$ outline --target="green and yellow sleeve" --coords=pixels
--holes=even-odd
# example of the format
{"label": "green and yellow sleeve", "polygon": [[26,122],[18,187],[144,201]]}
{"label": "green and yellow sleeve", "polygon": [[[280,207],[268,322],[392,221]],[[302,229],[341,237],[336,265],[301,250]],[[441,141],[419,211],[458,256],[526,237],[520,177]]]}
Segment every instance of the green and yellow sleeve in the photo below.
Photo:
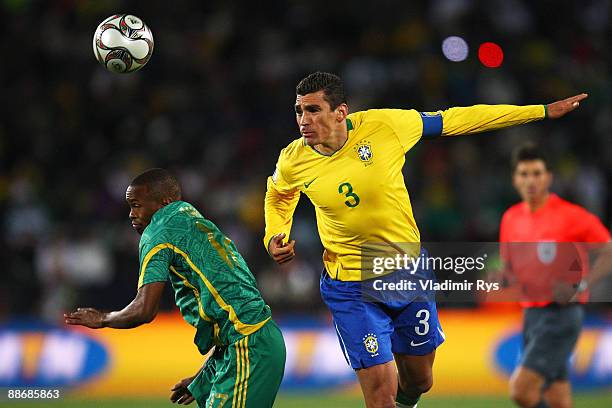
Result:
{"label": "green and yellow sleeve", "polygon": [[165,282],[169,276],[169,270],[171,263],[171,258],[173,253],[172,244],[168,243],[150,243],[143,245],[140,251],[140,267],[138,283],[138,290],[144,285],[154,282]]}

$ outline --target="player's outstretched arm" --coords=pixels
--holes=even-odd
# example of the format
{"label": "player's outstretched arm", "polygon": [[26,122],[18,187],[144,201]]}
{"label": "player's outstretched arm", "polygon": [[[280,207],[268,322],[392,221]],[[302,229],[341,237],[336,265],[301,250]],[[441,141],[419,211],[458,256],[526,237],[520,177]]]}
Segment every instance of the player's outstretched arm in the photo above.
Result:
{"label": "player's outstretched arm", "polygon": [[527,105],[523,106],[511,105],[477,105],[466,107],[453,107],[441,112],[442,124],[442,136],[464,135],[489,131],[520,125],[547,118],[556,119],[561,118],[578,107],[581,101],[587,98],[588,94],[581,94],[545,105]]}
{"label": "player's outstretched arm", "polygon": [[569,98],[546,105],[546,111],[547,117],[553,119],[557,119],[576,109],[580,104],[580,102],[588,97],[588,94],[582,93],[583,94],[576,95]]}
{"label": "player's outstretched arm", "polygon": [[152,321],[156,316],[165,284],[164,282],[154,282],[142,286],[138,291],[136,296],[132,302],[120,311],[106,312],[102,312],[92,308],[78,308],[76,311],[64,314],[65,323],[72,325],[80,325],[95,329],[106,327],[122,329],[133,328]]}
{"label": "player's outstretched arm", "polygon": [[273,260],[277,262],[278,264],[282,264],[291,261],[295,256],[295,240],[290,240],[292,241],[283,244],[283,239],[285,238],[285,234],[283,232],[272,237],[268,245],[268,251]]}

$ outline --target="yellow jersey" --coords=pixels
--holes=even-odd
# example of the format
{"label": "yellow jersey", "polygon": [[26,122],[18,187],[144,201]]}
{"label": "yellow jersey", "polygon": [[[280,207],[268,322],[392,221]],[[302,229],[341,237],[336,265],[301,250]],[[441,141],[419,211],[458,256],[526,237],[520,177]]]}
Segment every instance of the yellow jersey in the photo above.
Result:
{"label": "yellow jersey", "polygon": [[363,247],[369,243],[384,243],[392,246],[396,243],[420,243],[420,234],[414,218],[402,171],[406,154],[423,136],[451,135],[475,133],[531,122],[545,117],[545,107],[541,105],[522,106],[504,105],[476,105],[471,107],[458,107],[436,112],[424,113],[415,110],[379,109],[357,112],[347,115],[348,139],[340,149],[331,155],[323,155],[304,143],[303,138],[296,139],[281,151],[274,174],[268,178],[265,202],[265,219],[266,227],[264,241],[266,248],[274,234],[285,233],[289,237],[294,211],[301,193],[306,194],[315,207],[318,231],[324,248],[323,261],[326,271],[334,279],[349,281],[362,281],[362,267],[361,256]]}

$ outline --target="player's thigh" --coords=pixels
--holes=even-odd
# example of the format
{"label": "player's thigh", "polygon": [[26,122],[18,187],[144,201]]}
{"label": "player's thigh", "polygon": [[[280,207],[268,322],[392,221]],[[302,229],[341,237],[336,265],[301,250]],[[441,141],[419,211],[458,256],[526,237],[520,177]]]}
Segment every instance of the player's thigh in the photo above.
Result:
{"label": "player's thigh", "polygon": [[222,361],[224,353],[217,349],[210,357],[205,364],[203,369],[200,371],[189,385],[188,388],[191,393],[200,407],[204,407],[211,393],[214,382],[217,374],[216,364],[216,360],[219,356]]}
{"label": "player's thigh", "polygon": [[246,362],[246,369],[250,371],[243,387],[242,405],[236,404],[236,408],[242,407],[249,408],[263,408],[272,407],[281,384],[283,378],[286,359],[286,350],[282,333],[274,321],[270,320],[267,324],[255,333],[249,336],[245,345],[243,358]]}
{"label": "player's thigh", "polygon": [[435,302],[412,302],[396,310],[392,322],[394,330],[391,338],[392,342],[392,350],[394,354],[418,356],[428,355],[435,351],[438,346],[444,342],[445,337],[439,321]]}
{"label": "player's thigh", "polygon": [[277,394],[284,372],[286,353],[284,341],[281,333],[274,321],[270,321],[256,332],[243,338],[226,348],[222,363],[217,359],[216,370],[209,396],[205,403],[205,408],[267,408],[272,406]]}
{"label": "player's thigh", "polygon": [[337,334],[340,347],[348,364],[355,370],[362,369],[386,363],[393,360],[393,354],[391,348],[391,336],[393,332],[392,319],[389,315],[387,309],[379,303],[370,302],[363,299],[359,291],[359,282],[348,282],[334,281],[325,276],[321,280],[321,294],[332,315],[334,328]]}
{"label": "player's thigh", "polygon": [[245,337],[235,343],[223,348],[217,348],[224,351],[220,357],[216,351],[215,356],[214,375],[209,375],[210,379],[210,390],[203,404],[200,397],[197,398],[198,406],[202,408],[236,407],[236,403],[237,397],[242,395],[243,388],[238,387],[248,380],[249,372],[245,359],[247,338]]}
{"label": "player's thigh", "polygon": [[576,344],[581,328],[583,311],[580,305],[564,307],[552,306],[545,308],[535,308],[526,310],[523,332],[525,341],[523,354],[521,358],[520,365],[537,372],[549,382],[566,379],[568,375],[569,358]]}

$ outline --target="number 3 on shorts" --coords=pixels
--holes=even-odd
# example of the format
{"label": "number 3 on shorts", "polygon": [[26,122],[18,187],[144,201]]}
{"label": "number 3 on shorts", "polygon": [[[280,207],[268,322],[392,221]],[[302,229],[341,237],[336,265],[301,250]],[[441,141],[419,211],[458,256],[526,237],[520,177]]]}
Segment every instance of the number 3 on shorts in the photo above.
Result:
{"label": "number 3 on shorts", "polygon": [[416,317],[421,320],[418,321],[419,325],[415,327],[415,331],[417,335],[423,336],[427,334],[429,331],[429,322],[430,314],[429,310],[425,309],[421,309],[416,313]]}

